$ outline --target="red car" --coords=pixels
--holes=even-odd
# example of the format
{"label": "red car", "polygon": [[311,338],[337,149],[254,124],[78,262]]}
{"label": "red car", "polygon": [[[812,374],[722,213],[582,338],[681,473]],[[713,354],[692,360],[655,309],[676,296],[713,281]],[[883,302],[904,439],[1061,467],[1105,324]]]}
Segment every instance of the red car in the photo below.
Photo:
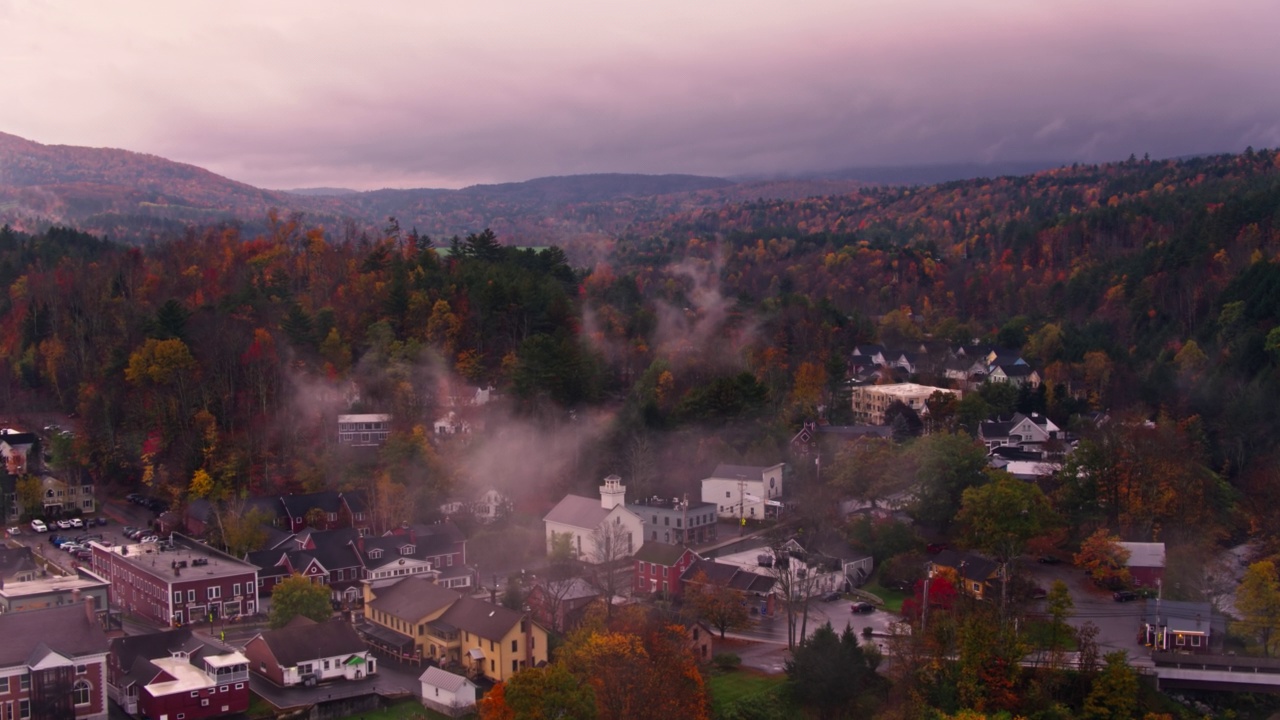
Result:
{"label": "red car", "polygon": [[867,602],[854,602],[851,606],[851,613],[864,614],[874,612],[875,606]]}

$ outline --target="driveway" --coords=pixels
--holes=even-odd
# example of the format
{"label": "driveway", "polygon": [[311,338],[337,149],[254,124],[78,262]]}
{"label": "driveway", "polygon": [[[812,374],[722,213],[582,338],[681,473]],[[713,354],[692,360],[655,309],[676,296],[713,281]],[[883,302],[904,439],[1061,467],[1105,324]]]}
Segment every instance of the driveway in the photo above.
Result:
{"label": "driveway", "polygon": [[[1041,587],[1049,589],[1056,580],[1061,580],[1066,584],[1074,604],[1073,613],[1067,622],[1077,628],[1090,621],[1100,629],[1096,641],[1102,654],[1118,650],[1127,651],[1131,660],[1149,656],[1149,650],[1137,640],[1147,601],[1115,602],[1111,592],[1095,586],[1082,570],[1066,562],[1054,566],[1024,560],[1019,569]],[[1029,609],[1035,612],[1045,613],[1045,600],[1035,602]]]}

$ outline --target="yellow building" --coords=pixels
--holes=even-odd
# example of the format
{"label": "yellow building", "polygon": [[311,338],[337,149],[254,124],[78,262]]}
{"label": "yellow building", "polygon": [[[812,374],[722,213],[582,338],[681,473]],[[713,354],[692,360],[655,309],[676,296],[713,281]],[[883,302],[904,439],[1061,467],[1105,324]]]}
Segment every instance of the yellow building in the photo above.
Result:
{"label": "yellow building", "polygon": [[458,662],[472,675],[483,675],[493,681],[504,681],[521,668],[535,666],[547,660],[548,645],[546,630],[524,613],[462,595],[420,577],[411,577],[391,585],[377,588],[365,583],[365,626],[359,628],[369,641],[390,652],[432,660],[442,664]]}

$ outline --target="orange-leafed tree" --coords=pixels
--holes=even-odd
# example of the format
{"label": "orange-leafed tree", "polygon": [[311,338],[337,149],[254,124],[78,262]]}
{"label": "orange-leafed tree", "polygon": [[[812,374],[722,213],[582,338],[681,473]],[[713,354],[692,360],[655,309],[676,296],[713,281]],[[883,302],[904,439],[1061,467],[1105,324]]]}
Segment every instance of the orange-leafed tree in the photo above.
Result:
{"label": "orange-leafed tree", "polygon": [[1120,538],[1100,528],[1082,543],[1080,551],[1074,555],[1073,560],[1076,565],[1087,571],[1091,578],[1097,583],[1108,586],[1127,585],[1131,580],[1131,575],[1126,565],[1130,555],[1129,551],[1120,545]]}
{"label": "orange-leafed tree", "polygon": [[744,628],[750,624],[750,615],[741,592],[728,586],[725,581],[712,581],[705,573],[700,571],[689,582],[686,595],[686,601],[696,617],[719,631],[722,639],[727,631]]}
{"label": "orange-leafed tree", "polygon": [[479,710],[482,720],[553,720],[559,718],[577,718],[591,720],[597,717],[594,691],[590,685],[582,683],[561,665],[551,665],[543,668],[529,668],[519,672],[506,682],[498,685],[480,702]]}

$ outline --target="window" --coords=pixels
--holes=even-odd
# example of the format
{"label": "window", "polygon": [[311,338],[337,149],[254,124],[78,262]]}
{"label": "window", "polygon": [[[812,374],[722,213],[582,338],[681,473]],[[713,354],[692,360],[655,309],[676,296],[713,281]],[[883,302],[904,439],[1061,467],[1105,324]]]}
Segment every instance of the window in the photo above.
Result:
{"label": "window", "polygon": [[329,522],[336,522],[337,520],[337,515],[338,514],[332,512],[328,513],[328,518]]}
{"label": "window", "polygon": [[514,638],[511,642],[511,649],[513,653],[518,651],[518,640]]}
{"label": "window", "polygon": [[87,665],[76,665],[76,674],[81,675],[87,674]]}
{"label": "window", "polygon": [[20,720],[25,720],[31,717],[30,700],[28,699],[19,699],[19,716]]}
{"label": "window", "polygon": [[191,691],[190,696],[193,697],[199,697],[199,691]]}
{"label": "window", "polygon": [[668,516],[663,518],[664,522],[664,526],[670,526],[670,517]]}
{"label": "window", "polygon": [[496,672],[496,661],[491,659],[490,663],[491,665],[491,672]]}
{"label": "window", "polygon": [[412,545],[406,545],[401,547],[400,551],[402,555],[413,555],[416,551],[416,546]]}
{"label": "window", "polygon": [[178,713],[177,715],[177,719],[180,720],[185,720],[185,713]]}
{"label": "window", "polygon": [[233,596],[237,596],[241,595],[241,587],[240,583],[234,583],[232,588],[233,590]]}
{"label": "window", "polygon": [[245,685],[244,683],[236,683],[235,685],[235,689],[239,690],[244,689]]}
{"label": "window", "polygon": [[368,554],[371,559],[380,559],[382,555],[382,549],[374,549],[370,550]]}
{"label": "window", "polygon": [[208,707],[209,705],[209,699],[205,698],[201,700],[201,706],[204,707]]}
{"label": "window", "polygon": [[329,670],[330,668],[330,660],[324,660],[323,663],[323,669],[325,670]]}
{"label": "window", "polygon": [[216,586],[211,586],[207,588],[207,599],[211,600],[220,598],[220,587]]}
{"label": "window", "polygon": [[536,636],[531,635],[529,639],[529,648],[531,652],[534,649],[536,644]]}
{"label": "window", "polygon": [[228,686],[220,686],[219,688],[219,692],[224,693],[228,691]]}
{"label": "window", "polygon": [[[650,565],[650,574],[652,575],[656,575],[657,573],[657,567],[656,563]],[[655,541],[656,539],[656,531],[655,533]]]}
{"label": "window", "polygon": [[91,700],[91,695],[92,685],[87,681],[82,679],[76,681],[74,685],[72,694],[73,698],[73,703],[77,706],[81,706],[88,705]]}
{"label": "window", "polygon": [[727,498],[731,497],[730,492],[728,491],[726,491],[725,496]]}
{"label": "window", "polygon": [[514,673],[518,671],[518,660],[513,659],[511,662],[512,666],[512,672]]}
{"label": "window", "polygon": [[682,525],[682,519],[678,518],[676,520],[676,527],[681,529]]}
{"label": "window", "polygon": [[30,673],[26,673],[21,675],[19,681],[19,685],[20,691],[28,691],[30,688]]}
{"label": "window", "polygon": [[192,589],[187,591],[187,602],[195,602],[195,591],[196,590]]}
{"label": "window", "polygon": [[1191,647],[1199,647],[1201,644],[1201,640],[1200,636],[1191,636]]}
{"label": "window", "polygon": [[174,594],[174,600],[173,600],[175,604],[182,602],[182,595],[181,591],[175,591]]}
{"label": "window", "polygon": [[495,646],[494,641],[490,640],[490,651],[493,652],[495,651]]}
{"label": "window", "polygon": [[655,514],[651,517],[653,517],[653,524],[655,524],[656,525],[658,521],[658,518],[656,514]]}
{"label": "window", "polygon": [[1176,634],[1176,645],[1180,646],[1184,646],[1186,644],[1186,640],[1185,636],[1181,634]]}

